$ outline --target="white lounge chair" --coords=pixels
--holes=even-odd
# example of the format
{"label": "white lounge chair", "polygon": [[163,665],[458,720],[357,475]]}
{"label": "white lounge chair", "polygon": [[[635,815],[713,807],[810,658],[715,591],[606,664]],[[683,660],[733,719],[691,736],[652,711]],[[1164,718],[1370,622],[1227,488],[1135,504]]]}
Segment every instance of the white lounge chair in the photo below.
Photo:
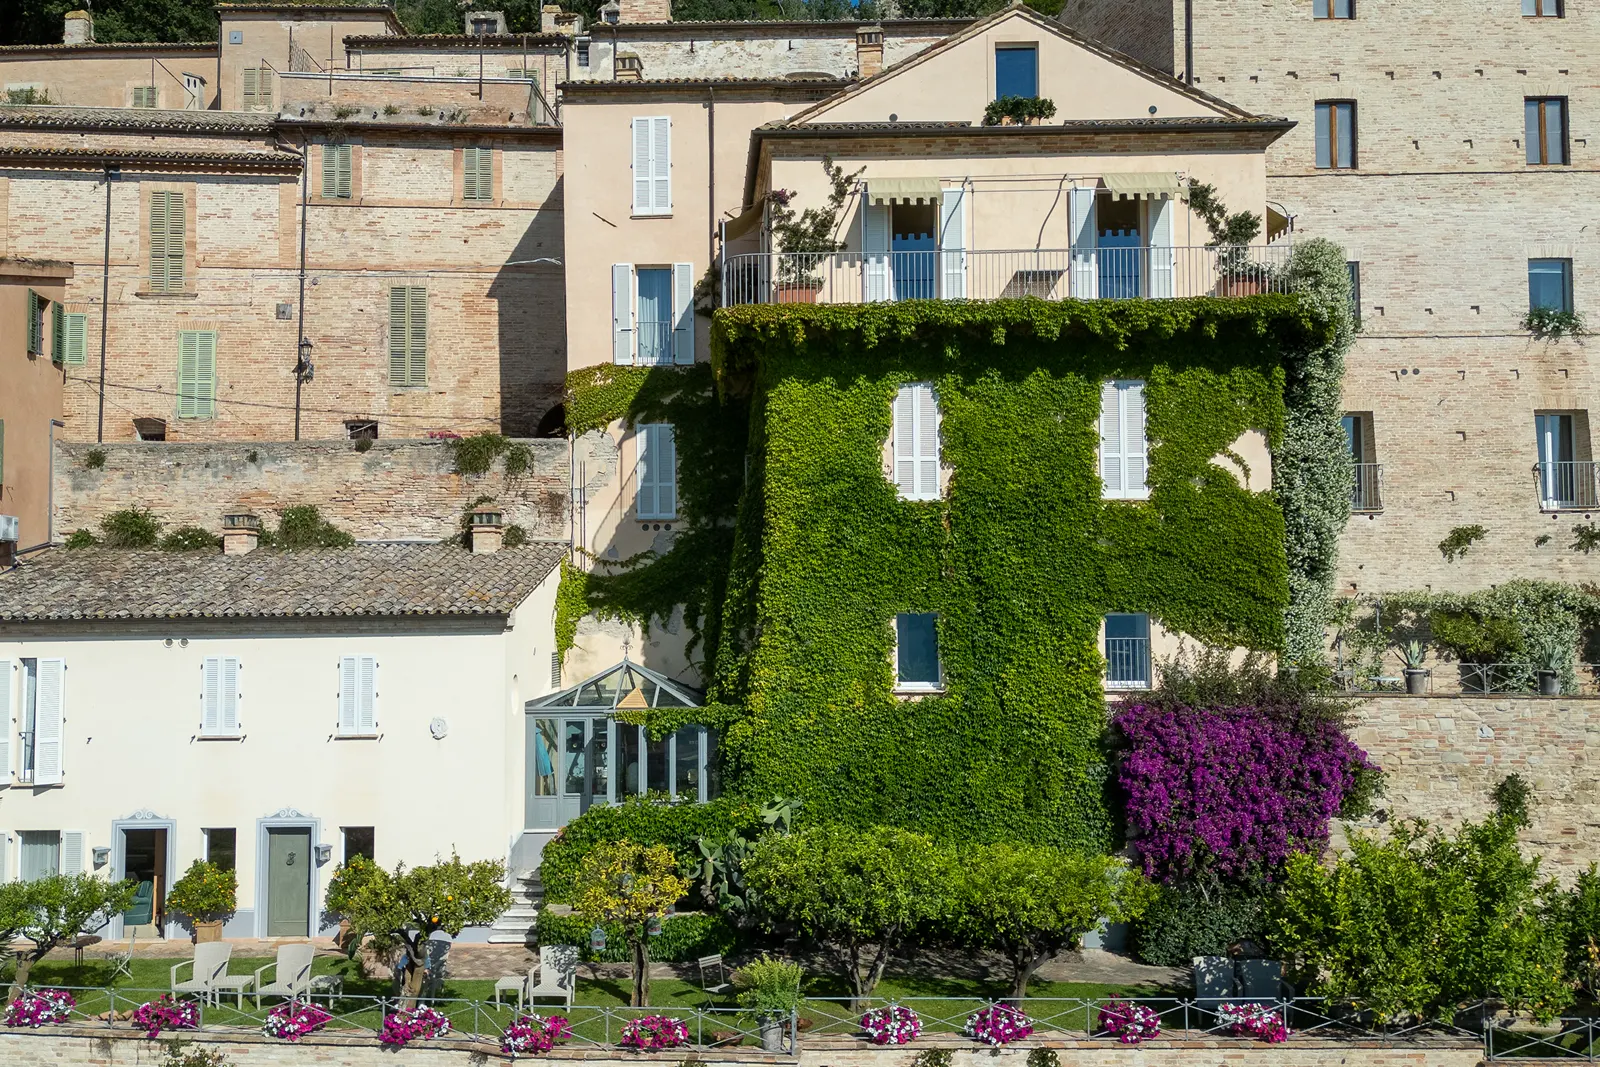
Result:
{"label": "white lounge chair", "polygon": [[[275,961],[255,971],[254,986],[257,1008],[262,996],[279,996],[294,1000],[310,992],[311,973],[315,950],[312,944],[285,944],[278,946]],[[265,982],[263,978],[268,970],[274,973],[272,982]]]}
{"label": "white lounge chair", "polygon": [[697,962],[702,990],[707,994],[707,1000],[726,995],[731,992],[733,987],[727,978],[722,954],[714,954],[709,956],[699,958]]}
{"label": "white lounge chair", "polygon": [[537,983],[530,982],[526,990],[526,997],[530,1004],[537,998],[550,998],[563,1000],[570,1011],[574,1001],[579,951],[577,946],[564,945],[540,946],[540,962],[538,970]]}
{"label": "white lounge chair", "polygon": [[535,964],[526,974],[501,977],[495,983],[493,994],[493,1002],[500,1005],[502,993],[515,993],[516,1006],[519,1013],[523,1010],[528,990],[536,984],[540,964]]}
{"label": "white lounge chair", "polygon": [[[171,991],[174,995],[187,993],[200,995],[208,1002],[214,1002],[219,980],[226,977],[232,949],[231,942],[210,942],[196,945],[194,959],[171,966]],[[191,968],[191,979],[179,982],[178,974],[185,967]]]}

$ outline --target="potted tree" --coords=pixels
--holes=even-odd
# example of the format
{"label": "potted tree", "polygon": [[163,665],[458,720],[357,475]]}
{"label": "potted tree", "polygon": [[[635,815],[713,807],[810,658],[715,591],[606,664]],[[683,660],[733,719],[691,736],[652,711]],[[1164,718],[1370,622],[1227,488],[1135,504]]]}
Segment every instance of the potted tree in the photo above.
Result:
{"label": "potted tree", "polygon": [[192,924],[195,943],[220,941],[223,921],[236,911],[237,879],[235,871],[222,868],[205,860],[195,860],[169,891],[166,898],[167,911],[179,911],[188,916]]}
{"label": "potted tree", "polygon": [[1212,238],[1206,246],[1217,250],[1216,266],[1219,277],[1215,292],[1219,296],[1246,296],[1261,293],[1266,279],[1265,266],[1248,263],[1247,247],[1262,231],[1262,216],[1246,211],[1229,213],[1225,204],[1218,195],[1214,185],[1190,179],[1187,192],[1190,209],[1204,222]]}
{"label": "potted tree", "polygon": [[1406,691],[1410,695],[1423,695],[1426,690],[1426,680],[1431,672],[1424,667],[1427,650],[1426,644],[1416,640],[1412,640],[1400,647]]}
{"label": "potted tree", "polygon": [[739,969],[734,976],[739,1005],[756,1018],[764,1051],[778,1053],[786,1052],[786,1032],[799,1004],[802,970],[797,964],[764,955]]}
{"label": "potted tree", "polygon": [[1561,692],[1561,676],[1569,665],[1571,653],[1565,642],[1551,634],[1538,641],[1532,651],[1537,680],[1537,691],[1540,696],[1559,696]]}
{"label": "potted tree", "polygon": [[777,303],[815,303],[823,284],[817,273],[827,256],[842,250],[845,246],[836,237],[839,215],[864,167],[848,175],[829,157],[824,157],[823,165],[831,189],[825,207],[810,207],[797,214],[792,206],[796,194],[792,190],[776,189],[767,194],[770,228],[782,257],[778,262]]}
{"label": "potted tree", "polygon": [[1045,98],[1006,96],[990,102],[986,107],[983,119],[983,126],[1038,125],[1055,115],[1056,108],[1052,100]]}

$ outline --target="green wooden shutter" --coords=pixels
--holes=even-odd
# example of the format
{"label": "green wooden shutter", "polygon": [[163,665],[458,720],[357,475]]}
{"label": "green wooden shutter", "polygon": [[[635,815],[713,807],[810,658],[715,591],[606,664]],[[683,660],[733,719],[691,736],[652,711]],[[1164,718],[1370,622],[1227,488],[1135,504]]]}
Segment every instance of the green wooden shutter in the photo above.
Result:
{"label": "green wooden shutter", "polygon": [[167,195],[168,205],[166,253],[167,259],[166,275],[167,291],[176,292],[183,290],[185,277],[185,228],[186,224],[185,193],[170,191]]}
{"label": "green wooden shutter", "polygon": [[409,291],[407,385],[421,386],[426,384],[427,292],[426,287],[411,287]]}
{"label": "green wooden shutter", "polygon": [[40,298],[36,292],[30,289],[27,292],[26,308],[27,316],[27,353],[38,353],[42,351],[42,340],[40,336],[41,323],[40,310]]}
{"label": "green wooden shutter", "polygon": [[216,331],[181,331],[180,338],[178,385],[179,391],[177,413],[180,418],[212,418],[215,412],[215,371]]}
{"label": "green wooden shutter", "polygon": [[492,165],[492,149],[471,147],[463,150],[463,200],[491,200],[493,196]]}
{"label": "green wooden shutter", "polygon": [[53,302],[52,307],[52,337],[51,342],[52,362],[59,364],[64,363],[66,348],[65,314],[60,302]]}
{"label": "green wooden shutter", "polygon": [[350,145],[338,146],[336,161],[336,195],[341,198],[350,198],[352,194],[352,150]]}
{"label": "green wooden shutter", "polygon": [[184,286],[185,262],[185,193],[156,191],[150,194],[150,290],[154,292],[181,292]]}
{"label": "green wooden shutter", "polygon": [[389,363],[390,385],[403,386],[407,384],[407,312],[408,302],[406,287],[392,287],[390,291],[389,326]]}
{"label": "green wooden shutter", "polygon": [[132,107],[137,108],[155,109],[158,104],[157,88],[153,86],[147,87],[134,87],[133,92],[133,98]]}
{"label": "green wooden shutter", "polygon": [[325,145],[323,149],[322,194],[323,198],[347,198],[351,197],[351,149],[349,145]]}
{"label": "green wooden shutter", "polygon": [[66,337],[64,359],[66,365],[78,366],[85,365],[87,361],[86,348],[87,316],[83,313],[69,313],[65,316],[66,326]]}
{"label": "green wooden shutter", "polygon": [[480,148],[478,152],[478,178],[479,200],[493,200],[493,150],[489,148]]}
{"label": "green wooden shutter", "polygon": [[253,110],[255,105],[258,82],[256,68],[247,68],[242,71],[242,98],[241,105],[243,110]]}

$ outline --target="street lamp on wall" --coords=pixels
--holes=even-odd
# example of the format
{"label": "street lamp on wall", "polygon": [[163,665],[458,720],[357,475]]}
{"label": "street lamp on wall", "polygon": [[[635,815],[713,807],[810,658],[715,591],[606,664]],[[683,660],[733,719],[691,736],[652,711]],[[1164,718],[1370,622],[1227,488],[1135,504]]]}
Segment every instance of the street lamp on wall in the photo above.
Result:
{"label": "street lamp on wall", "polygon": [[302,336],[298,344],[298,359],[293,371],[296,382],[294,439],[298,441],[300,436],[301,397],[303,385],[314,378],[314,367],[311,359],[313,346],[310,340]]}

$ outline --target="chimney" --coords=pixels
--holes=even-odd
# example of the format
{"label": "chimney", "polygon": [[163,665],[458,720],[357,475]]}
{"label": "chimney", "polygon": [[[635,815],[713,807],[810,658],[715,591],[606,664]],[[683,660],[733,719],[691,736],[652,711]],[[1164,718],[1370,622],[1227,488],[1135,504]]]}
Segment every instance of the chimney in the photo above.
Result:
{"label": "chimney", "polygon": [[495,510],[479,510],[472,513],[470,519],[470,538],[472,554],[493,554],[501,548],[503,537],[503,513]]}
{"label": "chimney", "polygon": [[91,43],[94,39],[92,17],[87,10],[74,10],[66,13],[64,17],[63,43],[69,45]]}
{"label": "chimney", "polygon": [[615,66],[615,80],[620,81],[642,81],[642,59],[634,52],[620,52],[617,56]]}
{"label": "chimney", "polygon": [[645,23],[660,23],[671,22],[671,0],[620,0],[619,21],[626,24]]}
{"label": "chimney", "polygon": [[542,6],[540,32],[544,34],[554,34],[558,33],[576,35],[578,16],[565,11],[557,4],[547,3]]}
{"label": "chimney", "polygon": [[866,79],[883,71],[884,38],[883,27],[877,23],[858,27],[856,33],[856,49],[859,78]]}
{"label": "chimney", "polygon": [[506,32],[506,16],[502,11],[482,10],[470,10],[464,12],[464,33],[471,36],[501,35]]}
{"label": "chimney", "polygon": [[258,546],[261,530],[261,520],[256,515],[246,512],[232,512],[223,515],[223,554],[228,555],[248,554]]}

